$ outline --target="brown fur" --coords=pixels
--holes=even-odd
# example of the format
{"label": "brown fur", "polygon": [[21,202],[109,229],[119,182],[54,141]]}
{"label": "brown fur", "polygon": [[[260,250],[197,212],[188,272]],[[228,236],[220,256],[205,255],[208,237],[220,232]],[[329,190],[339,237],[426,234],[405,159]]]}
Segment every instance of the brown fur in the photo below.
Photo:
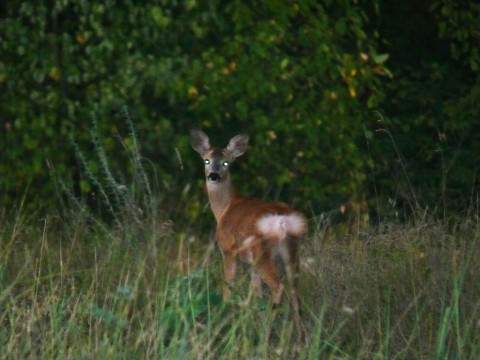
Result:
{"label": "brown fur", "polygon": [[[205,173],[207,178],[207,190],[212,210],[217,222],[216,238],[224,256],[224,275],[226,283],[223,292],[224,298],[229,299],[231,295],[231,289],[235,276],[237,259],[252,263],[254,269],[252,273],[252,281],[258,295],[262,297],[262,282],[268,286],[272,293],[272,300],[275,305],[280,304],[284,287],[275,263],[275,257],[279,256],[283,260],[288,280],[290,284],[290,295],[296,326],[301,330],[297,292],[298,254],[299,238],[307,233],[307,223],[305,217],[299,212],[292,209],[286,204],[282,202],[267,202],[259,199],[244,197],[236,192],[231,182],[229,171],[230,163],[247,151],[248,135],[238,135],[231,139],[227,147],[223,149],[214,148],[210,146],[208,136],[199,130],[193,130],[191,134],[192,140],[192,146],[206,161]],[[295,215],[297,220],[301,222],[295,236],[285,233],[281,238],[278,233],[264,234],[257,227],[259,219],[271,215],[277,215],[286,216]]]}

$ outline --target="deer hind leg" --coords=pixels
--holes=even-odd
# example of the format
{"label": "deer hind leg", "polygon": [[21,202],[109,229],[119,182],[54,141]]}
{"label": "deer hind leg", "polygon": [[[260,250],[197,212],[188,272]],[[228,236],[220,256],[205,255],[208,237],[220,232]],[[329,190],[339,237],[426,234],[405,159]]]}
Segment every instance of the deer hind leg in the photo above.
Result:
{"label": "deer hind leg", "polygon": [[[297,247],[295,242],[290,244],[289,258],[285,259],[285,266],[287,277],[290,287],[290,300],[293,310],[293,315],[296,328],[300,338],[303,338],[304,335],[299,312],[299,306],[297,290],[297,283],[298,264]],[[297,241],[294,238],[293,241]]]}
{"label": "deer hind leg", "polygon": [[258,269],[252,266],[250,270],[251,282],[251,286],[252,286],[255,293],[259,298],[263,298],[263,286],[261,277],[259,273]]}
{"label": "deer hind leg", "polygon": [[280,304],[284,288],[279,276],[274,262],[269,258],[263,258],[263,255],[261,260],[260,258],[256,263],[256,266],[258,270],[260,277],[264,283],[268,286],[272,294],[272,301],[275,306]]}
{"label": "deer hind leg", "polygon": [[284,286],[280,280],[275,264],[269,257],[265,257],[264,253],[256,262],[256,266],[261,279],[269,288],[272,294],[273,307],[269,321],[267,326],[265,338],[267,342],[269,342],[273,325],[278,313],[278,306],[280,305],[284,288]]}
{"label": "deer hind leg", "polygon": [[223,296],[224,300],[229,300],[231,297],[231,288],[233,284],[235,278],[236,268],[236,259],[234,255],[230,253],[224,253],[224,277],[225,283],[223,287]]}

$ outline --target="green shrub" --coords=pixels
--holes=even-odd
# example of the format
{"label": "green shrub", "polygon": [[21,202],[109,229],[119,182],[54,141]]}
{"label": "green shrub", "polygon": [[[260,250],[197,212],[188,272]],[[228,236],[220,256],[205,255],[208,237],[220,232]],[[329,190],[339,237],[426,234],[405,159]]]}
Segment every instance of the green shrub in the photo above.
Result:
{"label": "green shrub", "polygon": [[79,185],[80,191],[86,194],[91,190],[82,173],[69,140],[71,135],[90,160],[98,146],[89,146],[91,112],[95,112],[100,139],[114,169],[122,169],[123,162],[118,153],[118,135],[128,134],[122,142],[132,141],[122,119],[122,107],[127,106],[137,127],[144,156],[154,162],[163,193],[178,195],[195,185],[189,194],[192,215],[199,212],[199,170],[189,146],[188,131],[191,126],[200,126],[210,132],[219,145],[237,131],[250,132],[254,149],[236,172],[239,178],[249,180],[243,190],[261,196],[288,198],[302,208],[326,209],[352,197],[362,197],[367,159],[361,149],[365,141],[363,128],[370,121],[363,115],[380,101],[379,80],[386,57],[376,54],[375,41],[368,35],[366,15],[362,8],[345,1],[338,4],[322,4],[308,0],[280,6],[268,3],[259,6],[238,1],[203,4],[197,2],[144,4],[128,1],[111,1],[104,3],[67,1],[53,3],[46,2],[23,2],[20,7],[7,2],[5,18],[1,22],[0,104],[3,120],[2,156],[0,186],[4,194],[3,203],[9,203],[28,190],[29,197],[52,199],[54,189],[49,173],[51,169],[66,182]]}

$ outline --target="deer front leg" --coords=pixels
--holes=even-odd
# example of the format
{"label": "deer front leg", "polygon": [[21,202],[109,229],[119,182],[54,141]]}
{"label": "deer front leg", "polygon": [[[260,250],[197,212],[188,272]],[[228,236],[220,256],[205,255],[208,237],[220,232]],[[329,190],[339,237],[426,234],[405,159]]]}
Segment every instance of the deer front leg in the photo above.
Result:
{"label": "deer front leg", "polygon": [[236,260],[234,255],[230,253],[224,253],[224,279],[225,283],[223,287],[223,296],[224,300],[229,300],[231,297],[231,288],[233,284],[235,278],[236,268]]}

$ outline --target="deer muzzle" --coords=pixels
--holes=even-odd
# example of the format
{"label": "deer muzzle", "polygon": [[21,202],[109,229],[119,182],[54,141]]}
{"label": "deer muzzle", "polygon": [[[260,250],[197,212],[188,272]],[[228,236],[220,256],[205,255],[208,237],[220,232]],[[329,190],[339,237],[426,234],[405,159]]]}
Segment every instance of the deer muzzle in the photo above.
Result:
{"label": "deer muzzle", "polygon": [[208,180],[214,183],[219,182],[220,180],[220,175],[218,173],[214,172],[210,173],[207,177]]}

